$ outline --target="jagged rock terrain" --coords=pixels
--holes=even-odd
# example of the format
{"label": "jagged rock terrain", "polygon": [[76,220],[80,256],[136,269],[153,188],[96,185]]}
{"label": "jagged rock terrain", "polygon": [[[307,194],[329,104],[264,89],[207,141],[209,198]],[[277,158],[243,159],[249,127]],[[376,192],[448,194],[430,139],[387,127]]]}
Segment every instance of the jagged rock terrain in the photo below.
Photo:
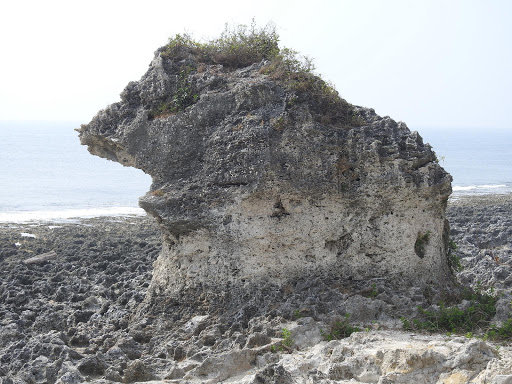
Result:
{"label": "jagged rock terrain", "polygon": [[[54,383],[59,377],[82,383],[85,376],[103,374],[107,364],[98,360],[94,353],[120,343],[137,343],[132,339],[145,338],[140,332],[127,336],[127,326],[138,305],[143,301],[151,276],[152,263],[162,248],[158,231],[152,220],[136,218],[115,220],[90,219],[74,224],[46,223],[1,225],[0,230],[1,303],[0,308],[0,376],[2,384],[15,382],[20,383]],[[36,258],[40,254],[55,255],[49,258]]]}
{"label": "jagged rock terrain", "polygon": [[480,287],[487,289],[492,288],[501,294],[497,306],[496,321],[504,321],[511,317],[512,289],[512,217],[510,213],[512,209],[512,199],[510,195],[493,195],[462,199],[453,201],[447,214],[451,228],[451,236],[457,246],[457,253],[460,258],[463,269],[457,274],[458,281],[465,286]]}
{"label": "jagged rock terrain", "polygon": [[458,252],[463,259],[464,270],[459,274],[460,281],[467,285],[476,285],[479,281],[484,287],[492,286],[502,289],[509,289],[512,285],[512,218],[510,214],[512,207],[512,202],[509,195],[486,196],[469,199],[462,199],[452,202],[448,215],[451,227],[451,236],[457,239]]}
{"label": "jagged rock terrain", "polygon": [[[0,226],[1,277],[0,282],[0,383],[103,383],[151,381],[155,383],[189,382],[274,383],[509,383],[512,370],[512,351],[509,346],[462,336],[431,335],[400,331],[401,325],[382,312],[407,314],[417,303],[428,306],[422,291],[415,288],[400,292],[386,292],[379,285],[375,296],[367,285],[360,290],[347,286],[335,297],[326,285],[315,288],[326,292],[324,308],[310,299],[318,296],[313,287],[303,287],[303,298],[288,291],[287,304],[268,316],[240,317],[239,321],[209,314],[202,308],[176,309],[156,317],[147,312],[144,317],[144,298],[151,280],[151,263],[156,259],[161,247],[159,231],[150,218],[86,220],[75,224],[13,224]],[[510,237],[502,245],[487,243],[490,232],[509,233],[512,208],[512,197],[493,197],[465,199],[449,203],[447,214],[452,224],[452,238],[458,245],[465,269],[456,276],[461,281],[469,274],[474,282],[487,283],[486,276],[493,276],[492,284],[501,293],[508,293],[507,277],[498,272],[511,264],[504,254],[511,249]],[[350,322],[359,325],[362,331],[342,340],[325,341],[324,334],[330,330],[332,319],[351,313]],[[510,316],[510,297],[497,312],[496,321]],[[37,255],[52,252],[58,256],[36,263],[23,263]],[[291,347],[281,348],[284,328],[290,331]],[[491,259],[490,252],[496,253],[499,246],[502,263],[498,264]],[[481,263],[486,258],[493,262]]]}

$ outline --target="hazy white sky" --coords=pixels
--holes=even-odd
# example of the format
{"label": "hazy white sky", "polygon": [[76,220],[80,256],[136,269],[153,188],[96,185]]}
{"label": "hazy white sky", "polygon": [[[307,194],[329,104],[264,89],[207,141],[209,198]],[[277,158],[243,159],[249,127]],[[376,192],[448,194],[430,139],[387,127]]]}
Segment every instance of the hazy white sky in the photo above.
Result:
{"label": "hazy white sky", "polygon": [[334,83],[341,95],[351,103],[375,108],[377,112],[406,122],[412,130],[421,127],[487,127],[512,128],[512,1],[504,0],[280,0],[235,1],[91,0],[86,1],[34,0],[18,0],[2,2],[0,21],[0,120],[67,120],[87,123],[98,110],[119,99],[119,94],[129,81],[139,79],[146,70],[156,49],[167,42],[168,37],[187,30],[197,37],[215,37],[223,30],[225,22],[249,24],[254,16],[259,26],[274,20],[280,33],[282,45],[295,49],[314,58],[318,73]]}

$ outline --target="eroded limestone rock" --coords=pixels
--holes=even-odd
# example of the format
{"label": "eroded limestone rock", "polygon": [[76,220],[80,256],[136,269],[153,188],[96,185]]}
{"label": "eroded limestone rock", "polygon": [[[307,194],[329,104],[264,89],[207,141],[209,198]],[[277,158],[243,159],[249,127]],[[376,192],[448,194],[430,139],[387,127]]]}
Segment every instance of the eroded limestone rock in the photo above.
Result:
{"label": "eroded limestone rock", "polygon": [[[122,100],[99,112],[90,123],[80,128],[80,139],[91,153],[141,169],[153,177],[152,190],[140,199],[140,206],[157,219],[164,235],[164,248],[155,266],[149,297],[184,297],[185,292],[199,302],[203,292],[217,292],[216,301],[231,301],[242,292],[294,286],[307,279],[365,282],[383,280],[396,287],[434,285],[444,287],[452,282],[446,259],[447,228],[445,224],[446,201],[451,191],[451,177],[440,167],[430,146],[404,124],[375,114],[373,110],[342,103],[344,119],[325,119],[320,112],[318,95],[302,93],[261,70],[267,63],[263,61],[241,69],[232,69],[216,64],[203,64],[193,55],[175,58],[164,54],[159,49],[147,73],[139,81],[130,83],[121,95]],[[188,89],[195,90],[195,103],[176,113],[158,114],[154,111],[165,100],[178,96],[185,78]]]}

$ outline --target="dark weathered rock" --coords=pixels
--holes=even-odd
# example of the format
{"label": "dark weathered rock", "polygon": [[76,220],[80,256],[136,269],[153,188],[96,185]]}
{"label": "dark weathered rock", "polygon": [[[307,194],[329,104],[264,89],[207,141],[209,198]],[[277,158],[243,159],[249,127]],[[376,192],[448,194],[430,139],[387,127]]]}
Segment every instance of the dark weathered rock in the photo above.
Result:
{"label": "dark weathered rock", "polygon": [[59,256],[54,252],[56,251],[49,251],[51,252],[44,253],[27,259],[22,261],[25,264],[36,264],[48,262],[48,261],[56,259]]}
{"label": "dark weathered rock", "polygon": [[479,196],[463,198],[452,202],[448,211],[451,228],[451,235],[457,246],[456,254],[460,257],[464,268],[459,275],[460,281],[465,284],[476,286],[478,281],[483,288],[492,286],[503,289],[512,286],[512,280],[510,276],[512,260],[512,218],[510,214],[512,207],[512,197],[508,195],[496,195],[494,196]]}
{"label": "dark weathered rock", "polygon": [[510,291],[512,284],[512,217],[510,213],[512,209],[512,195],[492,195],[467,197],[451,202],[447,214],[451,224],[451,237],[457,247],[455,255],[460,258],[462,269],[457,275],[458,281],[467,286],[471,286],[478,290],[494,291],[499,293],[494,322],[498,323],[503,322],[512,317],[512,295]]}
{"label": "dark weathered rock", "polygon": [[[5,255],[4,250],[14,246],[14,252],[8,254],[0,263],[0,382],[27,383],[83,383],[86,377],[97,377],[105,374],[107,368],[114,367],[124,361],[108,361],[102,355],[118,342],[131,359],[141,355],[140,346],[119,326],[123,322],[128,323],[127,319],[143,299],[151,278],[151,265],[161,248],[159,234],[152,220],[144,218],[92,219],[81,223],[52,225],[48,223],[5,225],[0,226],[0,254]],[[59,258],[33,263],[23,263],[32,255],[46,254],[58,254]],[[35,234],[35,238],[18,238],[20,232],[29,232]]]}

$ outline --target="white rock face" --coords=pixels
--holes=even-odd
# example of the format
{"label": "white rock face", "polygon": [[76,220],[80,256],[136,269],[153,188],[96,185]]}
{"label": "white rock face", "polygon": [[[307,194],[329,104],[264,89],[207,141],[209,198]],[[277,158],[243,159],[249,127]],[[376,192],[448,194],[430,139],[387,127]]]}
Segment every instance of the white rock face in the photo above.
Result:
{"label": "white rock face", "polygon": [[[252,326],[262,330],[249,337],[252,341],[242,347],[219,351],[205,347],[193,355],[180,360],[167,372],[161,372],[171,382],[180,383],[279,383],[287,384],[298,383],[365,383],[386,384],[390,383],[459,384],[509,383],[512,378],[512,351],[510,346],[501,346],[474,338],[458,336],[424,335],[392,330],[380,330],[372,329],[354,333],[350,337],[340,340],[324,341],[322,333],[330,327],[311,318],[303,318],[298,320],[285,323],[268,322],[262,319],[252,321]],[[275,329],[286,329],[289,333],[287,345],[283,347],[283,332],[276,332],[272,338],[261,336]],[[153,381],[160,384],[169,381]]]}
{"label": "white rock face", "polygon": [[[437,207],[437,215],[433,214],[432,202],[412,196],[389,196],[384,200],[370,198],[354,207],[354,199],[338,196],[325,196],[314,198],[296,194],[278,194],[262,193],[243,196],[234,204],[223,207],[222,216],[230,218],[229,222],[212,230],[202,229],[180,237],[167,244],[154,269],[152,288],[178,291],[189,284],[201,284],[205,286],[218,286],[243,280],[265,280],[280,284],[304,274],[313,274],[359,280],[383,277],[393,281],[398,285],[413,282],[419,286],[449,279],[444,254],[442,209]],[[424,244],[425,252],[422,258],[416,253],[414,247],[420,233],[429,233],[429,240]]]}
{"label": "white rock face", "polygon": [[[437,335],[421,335],[395,331],[374,330],[355,333],[345,339],[327,342],[322,341],[319,330],[322,325],[306,318],[296,322],[282,324],[290,330],[293,344],[290,350],[271,352],[282,340],[274,338],[269,344],[251,348],[245,348],[209,356],[202,362],[183,373],[182,382],[199,383],[216,383],[220,382],[241,383],[378,383],[462,384],[509,383],[512,379],[512,352],[510,347],[497,346],[478,339],[470,339],[463,337],[445,337]],[[181,366],[191,368],[188,360],[177,364]]]}

